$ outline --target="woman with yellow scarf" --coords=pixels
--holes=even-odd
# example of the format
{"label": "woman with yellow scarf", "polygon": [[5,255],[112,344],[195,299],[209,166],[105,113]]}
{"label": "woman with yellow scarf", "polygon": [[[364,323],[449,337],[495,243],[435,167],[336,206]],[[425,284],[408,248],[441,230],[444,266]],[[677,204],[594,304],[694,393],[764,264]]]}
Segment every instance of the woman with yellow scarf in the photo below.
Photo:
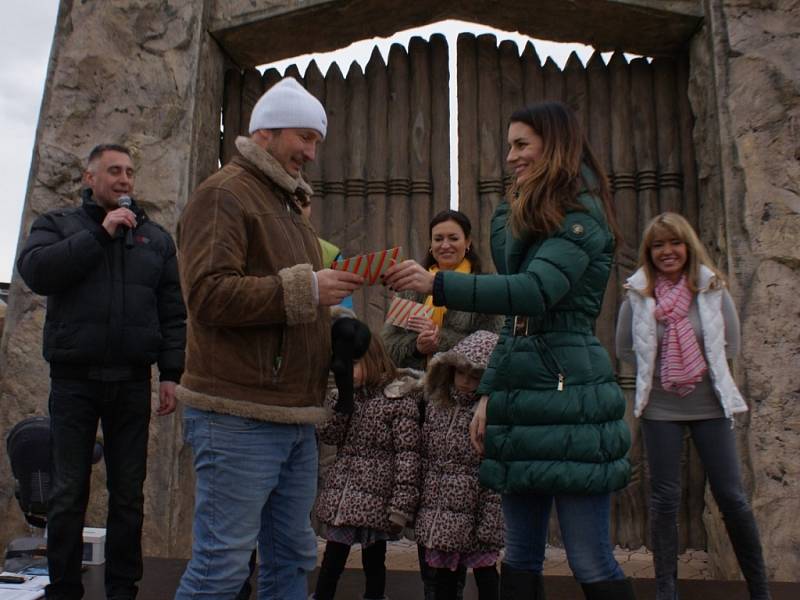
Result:
{"label": "woman with yellow scarf", "polygon": [[[503,321],[501,317],[451,310],[433,305],[431,296],[425,296],[412,292],[402,296],[434,308],[432,318],[413,317],[408,320],[408,329],[386,324],[381,334],[386,348],[397,367],[424,369],[428,359],[435,353],[449,350],[463,338],[478,330],[500,331]],[[470,238],[471,224],[467,216],[457,210],[444,210],[434,216],[429,225],[430,247],[423,265],[433,274],[441,270],[468,273],[481,273],[481,261],[474,249]]]}

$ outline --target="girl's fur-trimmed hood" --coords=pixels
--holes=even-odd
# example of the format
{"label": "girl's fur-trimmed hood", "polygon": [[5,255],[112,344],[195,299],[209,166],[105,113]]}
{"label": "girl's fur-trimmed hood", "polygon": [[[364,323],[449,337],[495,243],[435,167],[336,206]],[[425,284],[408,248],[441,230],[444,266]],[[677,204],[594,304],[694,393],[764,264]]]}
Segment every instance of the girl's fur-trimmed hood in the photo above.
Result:
{"label": "girl's fur-trimmed hood", "polygon": [[453,381],[453,374],[456,369],[484,372],[487,366],[490,356],[498,341],[498,334],[489,331],[479,330],[469,335],[456,344],[453,348],[445,352],[437,353],[430,361],[424,384],[426,396],[433,402],[444,404],[450,403],[450,388]]}

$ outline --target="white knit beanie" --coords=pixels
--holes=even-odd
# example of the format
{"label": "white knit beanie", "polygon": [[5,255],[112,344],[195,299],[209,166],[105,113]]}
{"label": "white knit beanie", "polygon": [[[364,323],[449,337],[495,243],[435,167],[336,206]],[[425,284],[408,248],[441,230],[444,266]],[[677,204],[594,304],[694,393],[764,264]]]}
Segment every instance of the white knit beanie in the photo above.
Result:
{"label": "white knit beanie", "polygon": [[292,77],[286,77],[274,85],[262,95],[255,105],[252,111],[249,127],[250,134],[259,129],[274,129],[289,128],[312,129],[318,131],[324,139],[326,134],[327,126],[327,119],[324,108],[320,102]]}

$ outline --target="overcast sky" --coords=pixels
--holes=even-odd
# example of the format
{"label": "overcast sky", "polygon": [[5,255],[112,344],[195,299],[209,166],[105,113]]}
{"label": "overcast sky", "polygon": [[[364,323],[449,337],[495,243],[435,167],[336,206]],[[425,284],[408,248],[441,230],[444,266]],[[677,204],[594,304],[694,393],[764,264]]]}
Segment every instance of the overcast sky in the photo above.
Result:
{"label": "overcast sky", "polygon": [[[24,203],[33,146],[58,6],[58,0],[3,0],[4,17],[0,22],[0,150],[0,179],[3,183],[4,196],[0,204],[0,281],[10,281],[19,233],[22,207]],[[469,24],[451,21],[399,34],[379,44],[385,59],[391,42],[406,43],[414,34],[427,38],[434,32],[444,33],[448,39],[449,46],[454,49],[457,32],[468,30],[476,33],[495,32],[500,39],[514,39],[522,46],[528,38],[519,35],[500,32]],[[315,56],[323,74],[333,60],[339,62],[342,72],[346,73],[352,60],[365,64],[377,40],[370,40],[351,46],[339,52]],[[591,48],[574,44],[557,44],[549,42],[534,42],[542,60],[551,55],[562,68],[570,51],[576,50],[585,64],[591,53]],[[311,57],[303,57],[297,61],[303,73]],[[292,61],[277,64],[282,69]],[[458,173],[452,173],[453,186]],[[451,69],[455,64],[451,55]]]}

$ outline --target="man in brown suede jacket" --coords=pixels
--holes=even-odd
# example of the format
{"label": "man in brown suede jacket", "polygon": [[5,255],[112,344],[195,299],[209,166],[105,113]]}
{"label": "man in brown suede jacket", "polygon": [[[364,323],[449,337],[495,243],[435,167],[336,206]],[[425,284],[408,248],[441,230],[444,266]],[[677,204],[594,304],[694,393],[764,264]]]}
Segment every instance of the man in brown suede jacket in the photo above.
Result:
{"label": "man in brown suede jacket", "polygon": [[193,449],[196,485],[192,556],[176,594],[176,599],[202,597],[233,600],[247,577],[251,550],[259,544],[259,598],[306,600],[306,576],[316,565],[316,541],[308,519],[316,493],[317,451],[314,426],[328,417],[322,406],[330,359],[330,309],[364,282],[358,275],[322,268],[320,248],[316,233],[299,208],[312,191],[301,176],[302,165],[315,157],[317,146],[325,137],[327,121],[323,106],[294,79],[286,78],[263,94],[251,113],[250,136],[236,139],[239,155],[197,188],[181,217],[178,231],[181,278],[189,315],[186,368],[177,394],[184,407],[185,439]]}

